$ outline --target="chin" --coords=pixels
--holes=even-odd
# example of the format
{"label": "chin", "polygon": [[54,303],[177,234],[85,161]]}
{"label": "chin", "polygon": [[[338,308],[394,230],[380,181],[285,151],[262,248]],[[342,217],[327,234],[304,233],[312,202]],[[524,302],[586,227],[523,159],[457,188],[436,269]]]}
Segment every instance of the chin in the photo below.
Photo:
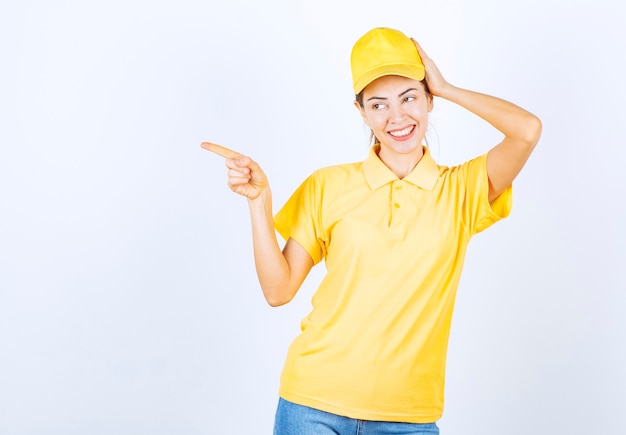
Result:
{"label": "chin", "polygon": [[390,141],[386,143],[381,145],[393,152],[401,154],[412,154],[421,151],[422,147],[421,143],[413,141],[400,142],[396,141]]}

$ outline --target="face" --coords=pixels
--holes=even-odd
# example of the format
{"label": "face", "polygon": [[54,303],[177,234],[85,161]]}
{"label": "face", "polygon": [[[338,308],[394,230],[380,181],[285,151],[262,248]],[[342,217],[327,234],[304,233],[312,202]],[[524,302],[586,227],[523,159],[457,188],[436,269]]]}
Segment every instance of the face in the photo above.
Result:
{"label": "face", "polygon": [[422,141],[428,125],[428,115],[432,108],[432,97],[426,92],[423,84],[419,81],[404,77],[391,75],[379,78],[369,84],[363,91],[363,107],[355,103],[365,122],[371,129],[381,144],[380,157],[382,158],[386,155],[392,158],[397,158],[403,156],[422,156]]}

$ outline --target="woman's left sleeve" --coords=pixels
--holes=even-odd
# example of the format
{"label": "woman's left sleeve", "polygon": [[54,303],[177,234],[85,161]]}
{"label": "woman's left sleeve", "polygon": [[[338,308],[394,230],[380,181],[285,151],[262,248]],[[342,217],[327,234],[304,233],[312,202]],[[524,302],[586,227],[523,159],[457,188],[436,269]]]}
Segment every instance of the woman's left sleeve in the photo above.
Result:
{"label": "woman's left sleeve", "polygon": [[461,165],[461,171],[464,175],[465,179],[465,210],[466,220],[470,234],[474,235],[486,229],[496,222],[509,216],[512,208],[512,185],[509,185],[497,198],[490,202],[489,199],[489,182],[486,163],[487,159],[487,153]]}

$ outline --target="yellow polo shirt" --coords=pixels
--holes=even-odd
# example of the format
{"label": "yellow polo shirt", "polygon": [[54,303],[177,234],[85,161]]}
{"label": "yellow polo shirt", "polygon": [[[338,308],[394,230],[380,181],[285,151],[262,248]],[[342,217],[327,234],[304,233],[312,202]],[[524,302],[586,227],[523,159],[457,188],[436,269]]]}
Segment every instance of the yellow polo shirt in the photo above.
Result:
{"label": "yellow polo shirt", "polygon": [[301,322],[301,332],[290,346],[281,377],[280,396],[288,401],[356,419],[423,423],[437,421],[443,413],[445,363],[453,306],[468,242],[472,236],[509,214],[512,201],[511,186],[490,205],[488,198],[488,181],[485,155],[451,168],[436,165],[426,147],[424,156],[410,174],[401,180],[379,159],[375,145],[364,162],[334,166],[318,170],[304,181],[275,217],[275,227],[284,239],[292,238],[307,250],[316,264],[325,258],[327,272],[312,299],[312,310]]}

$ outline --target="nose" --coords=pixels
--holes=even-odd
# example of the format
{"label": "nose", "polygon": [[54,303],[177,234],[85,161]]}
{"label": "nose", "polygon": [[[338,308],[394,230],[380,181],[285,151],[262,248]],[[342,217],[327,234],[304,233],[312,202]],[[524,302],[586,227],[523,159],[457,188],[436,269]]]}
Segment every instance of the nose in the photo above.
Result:
{"label": "nose", "polygon": [[401,104],[399,105],[392,105],[390,108],[389,117],[390,121],[394,122],[398,122],[403,121],[405,117],[405,113],[404,109]]}

